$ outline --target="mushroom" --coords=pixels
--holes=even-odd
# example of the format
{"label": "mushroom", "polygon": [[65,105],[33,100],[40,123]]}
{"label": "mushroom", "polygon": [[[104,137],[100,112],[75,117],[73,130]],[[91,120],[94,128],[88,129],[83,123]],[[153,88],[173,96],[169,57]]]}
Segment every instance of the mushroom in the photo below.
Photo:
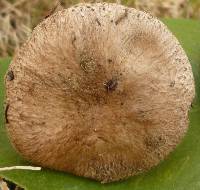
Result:
{"label": "mushroom", "polygon": [[7,105],[6,112],[7,130],[11,141],[16,150],[26,159],[37,165],[71,173],[100,181],[104,183],[121,180],[148,170],[165,158],[177,145],[186,133],[188,126],[188,113],[195,93],[193,76],[191,66],[185,53],[178,41],[167,28],[164,24],[149,14],[117,4],[100,3],[92,4],[79,4],[70,8],[62,10],[48,17],[35,28],[29,40],[22,46],[13,59],[6,77],[6,97]]}

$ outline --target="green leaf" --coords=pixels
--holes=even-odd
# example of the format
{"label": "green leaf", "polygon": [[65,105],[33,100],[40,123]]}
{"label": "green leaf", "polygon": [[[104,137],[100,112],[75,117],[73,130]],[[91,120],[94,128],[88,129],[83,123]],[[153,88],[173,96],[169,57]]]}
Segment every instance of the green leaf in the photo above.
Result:
{"label": "green leaf", "polygon": [[[193,68],[196,85],[196,97],[193,108],[190,113],[190,128],[186,136],[183,141],[173,153],[164,161],[158,166],[146,173],[129,179],[125,181],[114,183],[104,185],[94,181],[75,176],[65,173],[44,169],[41,171],[11,171],[1,172],[0,175],[1,176],[20,185],[28,190],[86,190],[133,190],[199,190],[200,188],[200,127],[200,74],[200,21],[182,20],[163,20],[180,41],[188,55]],[[3,121],[4,115],[2,106],[0,106],[0,167],[18,165],[27,165],[28,163],[23,160],[12,148],[7,137]],[[10,59],[0,61],[0,104],[3,105],[4,88],[3,87],[3,76],[7,69]]]}

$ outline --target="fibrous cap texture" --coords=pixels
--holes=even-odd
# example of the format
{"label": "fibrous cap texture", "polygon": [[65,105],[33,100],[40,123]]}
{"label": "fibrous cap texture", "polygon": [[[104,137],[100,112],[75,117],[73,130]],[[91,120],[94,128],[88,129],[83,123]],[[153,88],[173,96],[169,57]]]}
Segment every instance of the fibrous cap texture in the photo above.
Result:
{"label": "fibrous cap texture", "polygon": [[12,143],[16,149],[20,153],[28,160],[37,165],[67,172],[105,182],[115,181],[129,177],[150,169],[166,157],[177,145],[184,135],[188,127],[188,114],[194,95],[194,82],[191,67],[187,57],[181,46],[165,25],[155,18],[148,14],[134,9],[115,4],[97,3],[95,4],[80,4],[65,10],[60,11],[47,18],[35,28],[29,40],[22,46],[13,59],[6,77],[6,115],[7,129]]}

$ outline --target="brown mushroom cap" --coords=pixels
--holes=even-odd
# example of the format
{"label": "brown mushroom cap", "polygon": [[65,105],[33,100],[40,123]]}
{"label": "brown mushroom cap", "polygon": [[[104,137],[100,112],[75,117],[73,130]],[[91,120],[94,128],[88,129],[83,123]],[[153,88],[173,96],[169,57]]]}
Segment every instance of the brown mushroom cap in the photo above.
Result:
{"label": "brown mushroom cap", "polygon": [[188,127],[188,112],[195,93],[193,76],[190,64],[186,55],[178,41],[160,21],[148,14],[134,9],[115,4],[81,4],[58,12],[46,19],[35,28],[31,37],[18,52],[11,64],[6,78],[7,98],[7,127],[10,138],[15,148],[27,159],[38,165],[68,172],[105,182],[117,181],[147,170],[156,165],[174,149],[183,137]]}

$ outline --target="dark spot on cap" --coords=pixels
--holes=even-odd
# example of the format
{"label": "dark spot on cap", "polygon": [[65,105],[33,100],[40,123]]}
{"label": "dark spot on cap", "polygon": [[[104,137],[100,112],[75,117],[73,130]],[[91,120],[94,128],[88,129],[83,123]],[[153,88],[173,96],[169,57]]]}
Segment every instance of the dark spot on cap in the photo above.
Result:
{"label": "dark spot on cap", "polygon": [[128,9],[124,9],[124,12],[122,16],[121,14],[115,22],[116,26],[117,25],[122,21],[128,16]]}
{"label": "dark spot on cap", "polygon": [[5,119],[7,125],[9,123],[8,118],[8,114],[9,104],[7,104],[5,110]]}
{"label": "dark spot on cap", "polygon": [[170,87],[174,87],[175,85],[175,81],[173,81],[170,83]]}
{"label": "dark spot on cap", "polygon": [[43,18],[46,19],[52,14],[50,13],[48,14]]}
{"label": "dark spot on cap", "polygon": [[15,19],[10,19],[10,23],[13,28],[14,29],[18,28],[17,27]]}
{"label": "dark spot on cap", "polygon": [[76,37],[74,33],[73,35],[72,40],[72,45],[75,46]]}
{"label": "dark spot on cap", "polygon": [[175,58],[176,61],[180,62],[182,60],[179,58]]}
{"label": "dark spot on cap", "polygon": [[60,2],[61,7],[62,6],[65,6],[65,2],[62,0]]}
{"label": "dark spot on cap", "polygon": [[6,12],[2,12],[1,15],[2,17],[6,17],[7,13],[6,15]]}
{"label": "dark spot on cap", "polygon": [[108,92],[110,91],[114,91],[116,88],[118,84],[117,79],[112,79],[110,80],[104,84]]}
{"label": "dark spot on cap", "polygon": [[180,5],[180,8],[184,8],[185,6],[184,2],[183,4],[182,2]]}
{"label": "dark spot on cap", "polygon": [[100,21],[96,18],[95,20],[100,27],[101,25]]}
{"label": "dark spot on cap", "polygon": [[7,80],[10,81],[14,80],[14,75],[13,71],[8,71],[7,76]]}
{"label": "dark spot on cap", "polygon": [[10,13],[14,15],[16,15],[15,11],[13,9]]}
{"label": "dark spot on cap", "polygon": [[108,62],[111,63],[112,63],[112,59],[108,59]]}
{"label": "dark spot on cap", "polygon": [[153,17],[153,15],[149,14],[148,17],[148,19],[152,19]]}

